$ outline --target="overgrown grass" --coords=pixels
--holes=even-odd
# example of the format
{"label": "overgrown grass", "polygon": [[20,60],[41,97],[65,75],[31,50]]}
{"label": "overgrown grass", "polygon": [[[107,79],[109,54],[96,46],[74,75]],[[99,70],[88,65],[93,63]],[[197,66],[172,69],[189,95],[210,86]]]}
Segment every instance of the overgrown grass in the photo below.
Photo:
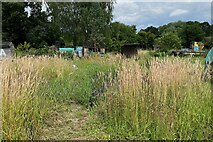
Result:
{"label": "overgrown grass", "polygon": [[[100,57],[96,56],[82,59],[66,60],[56,57],[27,57],[12,59],[7,59],[1,62],[1,75],[1,89],[3,106],[2,110],[3,130],[3,139],[8,140],[27,140],[39,139],[46,123],[54,113],[61,113],[68,118],[73,116],[65,113],[74,113],[74,111],[66,107],[76,102],[85,108],[90,104],[91,96],[96,98],[94,101],[99,98],[97,106],[90,114],[94,115],[94,120],[89,120],[86,128],[81,129],[82,136],[87,134],[89,128],[89,135],[95,138],[98,134],[97,138],[110,139],[135,139],[144,140],[148,139],[197,140],[203,140],[212,139],[211,128],[212,130],[211,109],[211,84],[200,79],[203,71],[203,64],[198,60],[194,60],[187,58],[153,58],[149,52],[141,52],[138,58],[134,59],[123,59],[119,56],[114,56],[108,55],[104,57]],[[105,133],[99,133],[97,130],[105,131]],[[69,130],[68,126],[65,130]],[[67,138],[69,136],[61,136]],[[51,124],[55,123],[47,122]]]}
{"label": "overgrown grass", "polygon": [[211,87],[209,82],[202,82],[201,77],[203,67],[199,61],[195,61],[193,64],[186,59],[174,58],[165,58],[163,59],[155,59],[151,61],[149,69],[144,66],[140,66],[137,61],[129,60],[124,60],[121,68],[118,72],[117,82],[114,84],[114,88],[112,88],[105,93],[106,98],[103,102],[99,110],[99,114],[106,124],[108,130],[111,134],[111,139],[149,139],[154,140],[154,139],[187,140],[201,140],[212,139],[211,128],[212,128],[211,111]]}
{"label": "overgrown grass", "polygon": [[[73,71],[70,73],[69,71],[63,74],[64,75],[55,79],[50,79],[46,86],[42,89],[41,88],[42,92],[46,94],[46,96],[52,97],[56,99],[56,102],[69,103],[73,102],[74,101],[82,105],[87,106],[89,102],[88,102],[91,95],[93,91],[99,91],[103,89],[104,89],[104,82],[103,78],[97,78],[98,73],[101,72],[107,74],[114,71],[115,65],[115,59],[111,58],[104,58],[100,60],[100,57],[91,57],[93,58],[82,59],[80,60],[78,59],[71,62],[70,65],[71,66]],[[75,67],[72,66],[74,65]]]}
{"label": "overgrown grass", "polygon": [[104,72],[109,72],[113,65],[115,59],[107,58],[103,60],[97,60],[101,58],[94,57],[88,59],[76,60],[72,61],[63,59],[56,57],[22,57],[24,58],[8,59],[3,61],[1,65],[5,65],[2,71],[1,81],[1,85],[3,97],[3,139],[8,140],[25,140],[30,139],[30,140],[39,138],[40,133],[45,119],[47,119],[51,109],[66,103],[67,104],[74,102],[76,102],[85,106],[88,105],[91,94],[93,89],[102,88],[102,84],[98,84],[94,81],[101,82],[98,80],[93,81],[93,79],[99,71]]}
{"label": "overgrown grass", "polygon": [[8,140],[17,140],[34,139],[38,136],[40,131],[43,118],[47,112],[48,105],[50,104],[51,100],[45,99],[45,95],[44,97],[43,94],[37,95],[39,88],[46,83],[48,79],[54,76],[60,76],[63,69],[62,66],[51,66],[60,61],[61,65],[66,64],[66,60],[61,60],[57,58],[49,58],[43,57],[37,58],[29,57],[31,58],[26,58],[8,59],[4,60],[1,65],[4,65],[1,73],[1,88],[3,97],[2,98],[3,105],[2,109],[3,115],[2,119],[3,125],[3,139]]}

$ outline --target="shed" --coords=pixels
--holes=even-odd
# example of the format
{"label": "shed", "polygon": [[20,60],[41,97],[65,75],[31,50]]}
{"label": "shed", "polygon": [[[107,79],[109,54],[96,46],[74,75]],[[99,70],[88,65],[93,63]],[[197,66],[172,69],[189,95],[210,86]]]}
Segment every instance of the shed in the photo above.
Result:
{"label": "shed", "polygon": [[4,42],[0,43],[0,59],[7,57],[10,57],[14,55],[14,46],[12,42]]}
{"label": "shed", "polygon": [[84,55],[84,51],[82,46],[77,46],[76,48],[76,52],[78,56],[78,57],[82,57]]}
{"label": "shed", "polygon": [[121,53],[122,55],[127,57],[128,58],[135,57],[133,56],[137,55],[137,51],[140,46],[140,44],[136,43],[129,43],[131,44],[126,44],[121,47]]}

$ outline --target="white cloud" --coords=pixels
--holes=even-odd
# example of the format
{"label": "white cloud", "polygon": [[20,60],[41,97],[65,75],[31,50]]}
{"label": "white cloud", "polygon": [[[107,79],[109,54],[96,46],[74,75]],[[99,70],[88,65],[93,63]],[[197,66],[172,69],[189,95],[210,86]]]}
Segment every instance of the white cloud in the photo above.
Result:
{"label": "white cloud", "polygon": [[188,11],[183,9],[177,9],[175,10],[170,13],[170,17],[173,17],[183,15],[188,13]]}
{"label": "white cloud", "polygon": [[160,7],[158,7],[154,8],[149,10],[147,10],[156,14],[163,14],[165,11],[166,10]]}
{"label": "white cloud", "polygon": [[182,3],[158,2],[152,3],[154,2],[133,2],[133,0],[130,0],[129,3],[122,2],[118,2],[122,0],[119,0],[115,5],[113,13],[114,16],[113,21],[117,21],[125,24],[132,25],[136,25],[137,29],[140,30],[141,28],[145,28],[152,25],[153,26],[157,27],[162,25],[181,20],[182,21],[206,21],[210,23],[211,19],[211,3],[207,3],[203,2],[199,3],[194,2],[190,3],[186,2]]}
{"label": "white cloud", "polygon": [[174,3],[179,2],[191,2],[189,3],[194,2],[212,2],[212,0],[173,0],[175,1],[167,0],[117,0],[117,2],[125,3],[140,2],[170,2]]}
{"label": "white cloud", "polygon": [[137,5],[137,3],[117,3],[116,5],[115,3],[114,13],[113,11],[114,15],[114,21],[117,21],[130,24],[130,23],[134,23],[139,19],[141,19],[139,18],[143,16],[142,15],[140,11],[140,6]]}

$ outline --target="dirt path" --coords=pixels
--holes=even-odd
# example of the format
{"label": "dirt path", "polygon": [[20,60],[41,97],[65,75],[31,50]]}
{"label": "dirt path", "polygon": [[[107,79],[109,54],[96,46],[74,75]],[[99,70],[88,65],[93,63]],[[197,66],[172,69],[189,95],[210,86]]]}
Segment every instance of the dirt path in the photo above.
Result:
{"label": "dirt path", "polygon": [[80,140],[97,139],[101,139],[109,137],[109,136],[104,133],[103,134],[103,129],[102,125],[101,127],[94,123],[91,117],[91,116],[86,108],[80,105],[73,103],[74,104],[64,106],[56,107],[55,110],[52,110],[51,115],[46,121],[46,125],[44,126],[43,131],[41,135],[41,139],[44,140]]}

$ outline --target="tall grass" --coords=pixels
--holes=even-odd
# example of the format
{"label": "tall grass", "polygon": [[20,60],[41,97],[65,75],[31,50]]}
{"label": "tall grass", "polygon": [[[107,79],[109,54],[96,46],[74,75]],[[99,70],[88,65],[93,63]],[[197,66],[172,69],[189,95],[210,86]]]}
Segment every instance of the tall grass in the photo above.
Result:
{"label": "tall grass", "polygon": [[68,105],[74,101],[87,107],[90,98],[93,92],[97,92],[96,96],[104,92],[103,100],[98,107],[99,116],[103,119],[112,138],[129,139],[185,139],[187,140],[196,139],[200,140],[212,138],[211,130],[212,126],[211,113],[211,100],[210,83],[201,81],[202,66],[199,60],[192,63],[187,59],[174,58],[164,59],[154,59],[147,55],[146,61],[141,61],[143,58],[137,60],[127,59],[121,60],[121,56],[92,57],[85,59],[66,60],[56,57],[27,57],[11,59],[7,59],[1,62],[1,82],[2,104],[3,139],[8,140],[29,140],[38,139],[46,120],[56,108],[64,104]]}
{"label": "tall grass", "polygon": [[88,106],[88,102],[91,95],[94,91],[99,91],[104,88],[103,87],[103,79],[101,78],[97,78],[97,74],[100,72],[107,74],[116,68],[115,65],[117,63],[116,59],[119,57],[99,58],[101,57],[92,57],[88,58],[82,59],[77,59],[73,61],[72,60],[72,64],[76,66],[76,68],[73,68],[73,72],[71,74],[67,73],[62,76],[55,79],[49,80],[48,84],[42,87],[46,89],[41,89],[42,92],[46,94],[46,96],[48,96],[55,99],[56,102],[67,103],[71,103],[74,101],[79,104],[86,106]]}
{"label": "tall grass", "polygon": [[114,83],[114,87],[108,90],[105,94],[105,100],[102,104],[99,110],[99,114],[104,120],[108,126],[108,130],[111,134],[112,138],[143,139],[169,139],[174,140],[178,139],[183,140],[200,140],[212,138],[211,131],[212,126],[211,115],[211,94],[210,83],[201,81],[202,68],[201,64],[198,60],[193,64],[186,59],[173,58],[155,59],[149,62],[150,66],[148,69],[144,66],[139,65],[137,61],[129,60],[123,61],[121,69],[117,73],[116,83]]}
{"label": "tall grass", "polygon": [[101,83],[97,84],[100,80],[95,78],[99,71],[104,72],[110,72],[118,57],[112,58],[111,57],[100,59],[100,57],[95,57],[79,60],[66,60],[56,57],[21,57],[23,58],[5,59],[1,64],[1,92],[3,96],[2,100],[3,104],[2,112],[3,114],[3,139],[8,140],[28,140],[39,139],[40,134],[42,133],[42,129],[45,124],[45,121],[51,114],[53,110],[66,103],[66,105],[75,102],[87,106],[89,102],[89,99],[94,89],[100,89],[103,87]]}
{"label": "tall grass", "polygon": [[9,59],[4,60],[1,64],[2,69],[1,76],[1,91],[3,96],[2,99],[3,104],[2,109],[3,116],[2,120],[3,124],[3,139],[8,140],[29,140],[36,139],[42,127],[43,117],[47,114],[48,106],[51,102],[51,100],[45,99],[47,97],[39,91],[40,86],[46,84],[49,79],[52,78],[61,76],[65,70],[65,68],[69,68],[69,62],[58,58],[38,57],[40,58],[28,57],[29,58],[23,57],[25,58]]}

